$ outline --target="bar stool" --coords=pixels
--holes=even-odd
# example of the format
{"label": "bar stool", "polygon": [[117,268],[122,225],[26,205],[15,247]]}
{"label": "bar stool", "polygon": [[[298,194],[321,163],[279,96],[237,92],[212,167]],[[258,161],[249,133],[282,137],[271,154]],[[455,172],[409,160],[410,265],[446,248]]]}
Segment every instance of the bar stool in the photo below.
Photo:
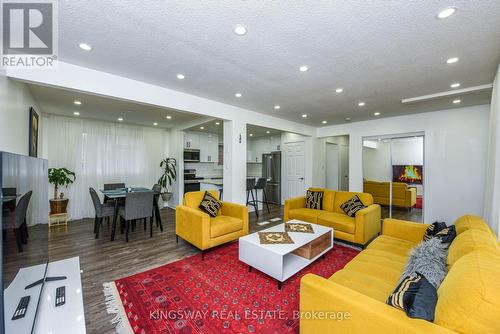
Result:
{"label": "bar stool", "polygon": [[[251,205],[253,206],[255,210],[256,216],[258,216],[258,204],[255,199],[253,192],[254,188],[255,188],[256,184],[255,178],[247,178],[246,183],[247,198],[246,205],[250,204]],[[249,201],[249,197],[250,193],[252,197],[252,201]]]}
{"label": "bar stool", "polygon": [[[269,214],[270,212],[269,205],[267,199],[266,189],[267,185],[267,178],[261,177],[260,179],[259,177],[254,188],[256,191],[256,202],[266,204],[267,210]],[[263,200],[261,201],[258,200],[258,190],[262,190],[263,194]]]}

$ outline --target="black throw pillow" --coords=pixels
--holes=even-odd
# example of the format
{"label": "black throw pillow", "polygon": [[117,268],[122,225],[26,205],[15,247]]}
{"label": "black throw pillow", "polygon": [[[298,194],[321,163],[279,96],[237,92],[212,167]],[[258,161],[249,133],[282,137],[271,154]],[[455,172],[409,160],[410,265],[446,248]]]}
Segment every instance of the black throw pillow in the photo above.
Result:
{"label": "black throw pillow", "polygon": [[421,274],[418,272],[404,278],[389,297],[386,303],[389,305],[404,311],[408,317],[426,320],[432,322],[434,321],[436,304],[438,297],[436,288]]}
{"label": "black throw pillow", "polygon": [[445,222],[435,222],[430,225],[429,226],[426,231],[423,238],[423,241],[427,241],[434,236],[440,231],[446,228],[447,226]]}
{"label": "black throw pillow", "polygon": [[208,192],[209,191],[206,191],[202,200],[199,206],[200,209],[207,213],[212,217],[216,217],[222,205],[222,203]]}
{"label": "black throw pillow", "polygon": [[447,227],[443,229],[442,229],[434,235],[434,238],[438,238],[441,242],[443,244],[450,245],[456,236],[456,230],[455,225],[451,225]]}
{"label": "black throw pillow", "polygon": [[356,194],[355,196],[354,196],[350,199],[342,204],[341,204],[340,208],[350,217],[355,217],[356,212],[365,208],[367,207],[362,203],[362,202]]}
{"label": "black throw pillow", "polygon": [[323,200],[324,192],[322,191],[313,191],[307,190],[306,199],[306,208],[321,210],[323,209]]}

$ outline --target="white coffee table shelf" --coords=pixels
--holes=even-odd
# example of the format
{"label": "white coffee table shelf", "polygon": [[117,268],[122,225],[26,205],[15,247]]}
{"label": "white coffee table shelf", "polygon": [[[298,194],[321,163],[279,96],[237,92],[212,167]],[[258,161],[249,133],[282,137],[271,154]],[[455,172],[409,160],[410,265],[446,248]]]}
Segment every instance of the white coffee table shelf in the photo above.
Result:
{"label": "white coffee table shelf", "polygon": [[[294,244],[260,244],[258,232],[242,237],[239,240],[239,260],[249,265],[249,269],[254,268],[274,278],[279,282],[278,287],[280,288],[282,283],[295,274],[319,258],[328,251],[333,248],[334,240],[334,230],[331,228],[311,223],[314,233],[288,232]],[[329,247],[312,259],[308,259],[294,254],[292,252],[327,233],[330,233],[331,242]],[[284,223],[261,231],[260,232],[285,232]],[[297,220],[293,220],[288,222],[305,223]]]}

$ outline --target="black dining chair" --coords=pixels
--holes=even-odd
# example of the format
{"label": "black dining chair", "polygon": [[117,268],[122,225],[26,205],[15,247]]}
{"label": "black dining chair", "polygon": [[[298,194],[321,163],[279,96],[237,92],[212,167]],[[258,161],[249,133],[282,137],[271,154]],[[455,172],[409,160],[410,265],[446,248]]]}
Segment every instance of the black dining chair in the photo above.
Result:
{"label": "black dining chair", "polygon": [[98,195],[94,188],[90,187],[89,190],[92,201],[94,206],[95,212],[94,230],[95,238],[98,239],[99,237],[100,226],[102,225],[103,218],[108,218],[114,216],[115,208],[114,204],[110,202],[101,203]]}
{"label": "black dining chair", "polygon": [[[152,221],[154,216],[156,222],[156,226],[159,227],[162,232],[163,232],[163,228],[160,214],[159,205],[159,199],[161,192],[162,188],[159,184],[155,184],[154,186],[153,184],[152,190],[154,194],[153,201],[153,213],[150,219]],[[150,232],[152,236],[152,229]],[[145,225],[144,228],[146,228]]]}
{"label": "black dining chair", "polygon": [[3,230],[13,229],[15,236],[18,249],[19,253],[23,251],[22,244],[27,244],[28,232],[26,218],[27,211],[30,201],[32,194],[32,190],[23,195],[20,199],[17,205],[13,214],[6,216],[3,225]]}
{"label": "black dining chair", "polygon": [[[256,199],[257,203],[262,202],[260,203],[266,204],[267,210],[269,214],[270,212],[269,205],[268,203],[266,191],[267,183],[267,178],[262,177],[258,178],[258,179],[254,188],[256,191]],[[262,201],[259,201],[258,196],[258,190],[262,190],[263,196],[263,197]]]}
{"label": "black dining chair", "polygon": [[[246,186],[247,196],[246,205],[250,205],[249,204],[253,206],[257,217],[258,215],[258,204],[255,199],[253,191],[256,185],[256,183],[255,178],[247,178],[246,181]],[[253,200],[249,201],[249,196],[251,194],[252,199]]]}
{"label": "black dining chair", "polygon": [[[140,219],[144,221],[144,224],[146,224],[147,218],[151,217],[153,207],[154,191],[146,191],[142,192],[130,192],[126,194],[125,206],[119,209],[119,215],[121,220],[125,221],[126,239],[127,243],[129,239],[129,231],[133,221],[140,220]],[[152,220],[150,220],[150,229],[152,230]],[[150,235],[152,238],[152,231]]]}

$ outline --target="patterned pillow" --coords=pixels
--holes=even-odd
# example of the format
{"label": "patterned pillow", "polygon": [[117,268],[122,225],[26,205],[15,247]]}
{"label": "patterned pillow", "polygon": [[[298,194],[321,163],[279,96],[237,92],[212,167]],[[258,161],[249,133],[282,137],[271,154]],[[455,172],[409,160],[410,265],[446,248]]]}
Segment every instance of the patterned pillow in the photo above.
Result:
{"label": "patterned pillow", "polygon": [[308,190],[307,192],[306,199],[306,208],[321,210],[323,209],[323,200],[324,192],[322,191],[312,191]]}
{"label": "patterned pillow", "polygon": [[435,233],[437,233],[443,229],[445,229],[447,226],[445,222],[435,222],[430,225],[429,226],[426,231],[423,238],[423,241],[427,241],[429,240],[437,234]]}
{"label": "patterned pillow", "polygon": [[456,236],[456,229],[454,225],[451,225],[441,230],[434,235],[434,238],[438,238],[441,242],[441,243],[446,245],[449,246]]}
{"label": "patterned pillow", "polygon": [[209,191],[206,191],[202,200],[199,206],[199,208],[207,213],[212,217],[216,217],[222,205],[222,203],[208,192]]}
{"label": "patterned pillow", "polygon": [[436,288],[421,274],[417,272],[404,278],[389,297],[386,302],[389,305],[399,309],[405,311],[408,317],[426,320],[431,322],[434,321],[435,311],[438,297]]}
{"label": "patterned pillow", "polygon": [[340,208],[350,217],[355,217],[356,212],[362,209],[366,208],[366,207],[362,202],[356,194],[355,196],[350,199],[341,205]]}

